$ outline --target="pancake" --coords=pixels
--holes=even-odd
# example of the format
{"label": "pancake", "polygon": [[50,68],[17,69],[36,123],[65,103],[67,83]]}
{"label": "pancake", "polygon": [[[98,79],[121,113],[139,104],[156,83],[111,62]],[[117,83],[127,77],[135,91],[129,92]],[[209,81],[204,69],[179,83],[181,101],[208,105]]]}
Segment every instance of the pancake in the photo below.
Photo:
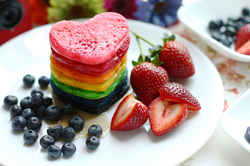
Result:
{"label": "pancake", "polygon": [[119,62],[112,68],[107,72],[101,75],[95,75],[87,74],[80,72],[69,66],[65,65],[59,61],[57,60],[51,55],[50,57],[51,63],[55,69],[56,68],[59,71],[66,75],[79,81],[85,82],[88,83],[100,84],[106,81],[114,75],[120,68],[123,64],[124,63],[126,63],[127,56],[126,55],[122,58],[120,62]]}
{"label": "pancake", "polygon": [[110,78],[103,83],[99,84],[88,83],[76,80],[76,79],[69,77],[65,75],[59,71],[51,65],[51,72],[54,77],[59,81],[67,85],[68,85],[82,89],[86,90],[95,91],[105,91],[115,82],[113,81],[117,81],[117,79],[119,76],[121,80],[122,79],[122,75],[124,75],[126,66],[126,63],[124,63],[116,73]]}
{"label": "pancake", "polygon": [[113,91],[107,96],[103,98],[95,100],[82,98],[71,94],[64,91],[55,86],[54,82],[50,79],[50,84],[53,90],[54,94],[56,98],[63,102],[70,102],[77,108],[83,111],[85,111],[94,114],[99,114],[108,109],[114,104],[123,96],[125,95],[128,90],[130,86],[127,74],[127,71],[126,73],[122,80],[115,89],[114,91]]}

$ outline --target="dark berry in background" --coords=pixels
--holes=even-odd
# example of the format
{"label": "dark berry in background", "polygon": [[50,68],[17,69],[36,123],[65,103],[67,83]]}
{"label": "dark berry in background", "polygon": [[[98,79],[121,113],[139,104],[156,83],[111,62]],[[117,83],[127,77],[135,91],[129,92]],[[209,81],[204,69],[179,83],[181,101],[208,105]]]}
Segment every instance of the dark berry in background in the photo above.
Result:
{"label": "dark berry in background", "polygon": [[96,124],[93,125],[92,125],[88,128],[88,132],[89,136],[94,136],[98,137],[98,138],[102,135],[103,131],[100,125]]}
{"label": "dark berry in background", "polygon": [[61,147],[62,152],[64,155],[69,157],[73,155],[76,151],[76,146],[72,143],[65,143],[64,145],[63,143],[62,149]]}
{"label": "dark berry in background", "polygon": [[27,130],[23,135],[23,139],[25,142],[26,143],[30,145],[32,145],[37,141],[38,137],[38,135],[36,131],[32,130]]}
{"label": "dark berry in background", "polygon": [[42,126],[42,122],[40,118],[36,117],[30,117],[27,121],[27,127],[30,131],[31,130],[39,131]]}
{"label": "dark berry in background", "polygon": [[52,105],[53,103],[53,102],[52,98],[51,98],[47,96],[43,96],[43,104],[47,109],[47,107]]}
{"label": "dark berry in background", "polygon": [[67,141],[71,141],[75,138],[76,134],[76,130],[75,132],[74,128],[70,127],[67,127],[63,129],[62,133],[62,137]]}
{"label": "dark berry in background", "polygon": [[12,121],[11,126],[13,130],[18,131],[22,131],[26,125],[27,122],[25,118],[21,116],[19,116],[15,117]]}
{"label": "dark berry in background", "polygon": [[99,147],[100,143],[100,141],[98,137],[94,136],[91,136],[87,138],[86,141],[86,147],[87,145],[88,149],[93,150],[97,149]]}
{"label": "dark berry in background", "polygon": [[45,117],[49,120],[55,121],[59,121],[61,119],[62,115],[62,111],[59,107],[55,105],[50,105],[52,106],[47,107],[45,113]]}
{"label": "dark berry in background", "polygon": [[73,104],[69,102],[66,102],[64,106],[63,104],[62,110],[65,115],[71,115],[75,112],[75,108]]}
{"label": "dark berry in background", "polygon": [[63,129],[62,125],[56,125],[58,126],[54,126],[47,129],[47,134],[53,137],[55,140],[61,137]]}
{"label": "dark berry in background", "polygon": [[61,149],[57,146],[55,145],[51,145],[49,146],[48,146],[47,150],[47,154],[51,157],[57,158],[60,157],[61,153]]}
{"label": "dark berry in background", "polygon": [[35,114],[35,116],[41,119],[43,119],[45,116],[46,107],[43,105],[42,105],[38,107],[34,107],[33,110]]}
{"label": "dark berry in background", "polygon": [[31,92],[31,96],[35,93],[39,93],[43,95],[44,95],[42,90],[40,89],[33,89]]}
{"label": "dark berry in background", "polygon": [[24,85],[28,87],[32,87],[35,81],[35,77],[29,74],[28,74],[23,77],[23,81]]}
{"label": "dark berry in background", "polygon": [[49,78],[45,76],[41,76],[40,78],[39,76],[38,82],[41,88],[46,88],[49,84]]}
{"label": "dark berry in background", "polygon": [[15,96],[11,95],[7,95],[4,99],[3,102],[6,107],[9,108],[13,105],[17,104],[18,102],[18,98]]}
{"label": "dark berry in background", "polygon": [[69,126],[74,128],[76,132],[81,131],[83,128],[85,124],[85,123],[82,117],[78,116],[74,116],[69,119],[68,124]]}
{"label": "dark berry in background", "polygon": [[20,116],[23,110],[22,109],[19,105],[15,104],[16,105],[12,105],[10,108],[10,115],[13,117]]}
{"label": "dark berry in background", "polygon": [[55,143],[55,141],[53,137],[49,135],[44,135],[40,140],[40,145],[45,149],[47,149],[48,146],[56,144]]}

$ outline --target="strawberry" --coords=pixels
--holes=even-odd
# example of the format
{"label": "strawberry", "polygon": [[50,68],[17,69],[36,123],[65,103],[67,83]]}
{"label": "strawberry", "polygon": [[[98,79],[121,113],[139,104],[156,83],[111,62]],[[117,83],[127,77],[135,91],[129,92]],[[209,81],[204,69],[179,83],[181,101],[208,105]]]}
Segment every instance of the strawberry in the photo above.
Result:
{"label": "strawberry", "polygon": [[117,108],[112,118],[111,125],[111,130],[118,130],[123,131],[132,130],[138,128],[144,124],[147,121],[148,117],[148,107],[146,106],[141,102],[135,99],[133,95],[131,93],[124,98]]}
{"label": "strawberry", "polygon": [[160,97],[158,97],[150,103],[149,108],[149,120],[151,128],[152,131],[155,135],[160,136],[165,134],[171,130],[177,127],[185,121],[188,114],[187,105],[185,104],[174,104],[165,100]]}
{"label": "strawberry", "polygon": [[152,100],[159,96],[159,90],[162,86],[168,82],[169,82],[169,77],[167,72],[163,67],[154,65],[154,64],[148,62],[144,62],[138,65],[137,65],[132,69],[131,74],[130,80],[133,90],[137,96],[137,99],[141,101],[143,103],[148,106]]}
{"label": "strawberry", "polygon": [[195,70],[193,62],[188,50],[182,43],[175,41],[167,41],[162,48],[160,53],[159,60],[160,61],[164,63],[162,66],[166,69],[170,77],[177,77],[186,78],[191,76],[195,74]]}
{"label": "strawberry", "polygon": [[184,86],[178,83],[172,82],[173,83],[168,83],[161,87],[159,91],[160,95],[161,98],[170,102],[178,103],[182,103],[186,104],[189,110],[192,110],[197,111],[201,109],[200,103],[198,101]]}
{"label": "strawberry", "polygon": [[250,55],[250,23],[249,23],[245,25],[239,29],[236,35],[235,46],[235,50],[239,53],[243,54]]}

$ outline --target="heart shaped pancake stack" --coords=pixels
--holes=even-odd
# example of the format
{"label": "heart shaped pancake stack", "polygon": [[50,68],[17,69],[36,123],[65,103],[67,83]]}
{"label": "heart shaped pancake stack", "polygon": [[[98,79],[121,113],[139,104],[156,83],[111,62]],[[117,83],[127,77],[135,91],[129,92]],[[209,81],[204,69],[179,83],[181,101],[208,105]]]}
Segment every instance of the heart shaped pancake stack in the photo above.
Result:
{"label": "heart shaped pancake stack", "polygon": [[64,102],[70,102],[80,109],[95,114],[99,114],[109,108],[126,93],[129,87],[126,65],[127,61],[127,52],[130,43],[129,28],[126,19],[120,14],[112,12],[105,12],[94,17],[84,23],[80,23],[71,21],[62,21],[55,24],[52,27],[49,34],[51,48],[52,52],[50,56],[51,66],[51,76],[50,83],[56,97]]}

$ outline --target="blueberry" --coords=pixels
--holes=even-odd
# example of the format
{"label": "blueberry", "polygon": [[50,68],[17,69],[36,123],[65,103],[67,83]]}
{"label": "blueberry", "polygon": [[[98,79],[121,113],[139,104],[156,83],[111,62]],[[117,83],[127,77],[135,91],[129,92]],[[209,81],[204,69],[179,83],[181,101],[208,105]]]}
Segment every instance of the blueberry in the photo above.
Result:
{"label": "blueberry", "polygon": [[98,148],[100,144],[100,141],[98,137],[94,136],[91,136],[87,138],[86,141],[86,145],[90,150],[94,150]]}
{"label": "blueberry", "polygon": [[224,24],[223,20],[220,19],[216,21],[216,22],[218,26],[218,28],[222,27]]}
{"label": "blueberry", "polygon": [[47,129],[47,134],[53,137],[55,140],[61,137],[63,129],[62,125],[56,125],[58,126],[51,127]]}
{"label": "blueberry", "polygon": [[89,136],[94,136],[98,137],[98,138],[102,135],[103,131],[100,125],[96,124],[93,125],[88,128],[88,132]]}
{"label": "blueberry", "polygon": [[45,117],[50,120],[54,121],[58,121],[60,120],[62,116],[62,112],[60,108],[59,107],[55,105],[50,105],[52,106],[47,107],[45,113]]}
{"label": "blueberry", "polygon": [[33,89],[31,92],[31,96],[35,93],[39,93],[43,95],[44,95],[42,90],[38,89]]}
{"label": "blueberry", "polygon": [[45,96],[43,98],[43,104],[47,109],[47,107],[52,105],[53,103],[53,102],[52,98]]}
{"label": "blueberry", "polygon": [[26,125],[26,123],[27,123],[25,118],[21,116],[17,116],[12,120],[12,124],[11,125],[13,130],[18,131],[22,131]]}
{"label": "blueberry", "polygon": [[69,126],[74,128],[76,132],[81,131],[83,128],[85,124],[85,123],[82,117],[78,116],[74,116],[69,119],[68,124]]}
{"label": "blueberry", "polygon": [[27,121],[27,127],[30,131],[31,130],[39,131],[42,126],[42,122],[40,118],[36,117],[30,117]]}
{"label": "blueberry", "polygon": [[26,143],[30,145],[32,145],[37,141],[38,137],[38,135],[36,131],[32,130],[27,130],[23,135],[23,139],[25,142]]}
{"label": "blueberry", "polygon": [[62,152],[65,156],[69,156],[68,157],[73,155],[76,151],[76,146],[72,143],[65,143],[64,145],[63,143],[62,149],[61,147]]}
{"label": "blueberry", "polygon": [[235,28],[231,26],[228,26],[225,32],[226,35],[229,36],[234,37],[232,36],[236,35],[237,32]]}
{"label": "blueberry", "polygon": [[212,34],[212,39],[213,37],[216,41],[220,41],[221,39],[221,33],[218,31],[213,31]]}
{"label": "blueberry", "polygon": [[65,115],[70,115],[74,113],[75,112],[75,108],[74,105],[69,102],[67,102],[64,106],[63,104],[62,110]]}
{"label": "blueberry", "polygon": [[18,98],[15,96],[11,95],[7,95],[4,99],[3,102],[6,107],[9,108],[13,105],[17,104],[18,102]]}
{"label": "blueberry", "polygon": [[236,20],[239,21],[243,21],[244,23],[245,19],[245,16],[243,16],[245,15],[241,16]]}
{"label": "blueberry", "polygon": [[23,108],[21,109],[32,108],[31,101],[29,96],[28,96],[24,98],[20,101],[20,106]]}
{"label": "blueberry", "polygon": [[48,86],[49,82],[49,78],[45,76],[41,76],[40,78],[39,76],[38,82],[41,88],[46,88]]}
{"label": "blueberry", "polygon": [[41,105],[41,106],[33,108],[33,110],[35,114],[35,116],[41,119],[43,119],[45,116],[46,107],[43,105]]}
{"label": "blueberry", "polygon": [[38,107],[42,105],[43,103],[43,95],[39,93],[34,93],[31,97],[31,105],[34,107]]}
{"label": "blueberry", "polygon": [[29,74],[28,74],[23,77],[23,81],[24,85],[28,87],[32,87],[32,85],[33,85],[35,81],[35,77]]}
{"label": "blueberry", "polygon": [[246,16],[248,16],[250,12],[249,13],[249,8],[245,8],[242,10],[242,14]]}
{"label": "blueberry", "polygon": [[250,143],[250,127],[247,127],[247,129],[244,136],[247,142]]}
{"label": "blueberry", "polygon": [[25,118],[27,121],[30,117],[34,117],[35,115],[34,111],[30,108],[27,108],[23,110],[21,114],[21,116]]}
{"label": "blueberry", "polygon": [[215,30],[219,28],[218,24],[214,21],[210,21],[209,24],[209,29],[211,30]]}
{"label": "blueberry", "polygon": [[10,115],[13,117],[20,116],[23,110],[22,109],[19,105],[15,104],[16,105],[12,105],[10,108]]}
{"label": "blueberry", "polygon": [[55,145],[51,145],[49,146],[48,146],[47,150],[47,154],[51,157],[57,158],[60,157],[61,153],[61,149],[57,146]]}
{"label": "blueberry", "polygon": [[55,143],[55,141],[53,137],[49,135],[44,135],[40,140],[40,145],[45,149],[47,149],[48,146],[56,144]]}
{"label": "blueberry", "polygon": [[67,141],[71,141],[75,138],[76,134],[76,132],[74,128],[70,127],[67,127],[63,129],[62,133],[62,137]]}

